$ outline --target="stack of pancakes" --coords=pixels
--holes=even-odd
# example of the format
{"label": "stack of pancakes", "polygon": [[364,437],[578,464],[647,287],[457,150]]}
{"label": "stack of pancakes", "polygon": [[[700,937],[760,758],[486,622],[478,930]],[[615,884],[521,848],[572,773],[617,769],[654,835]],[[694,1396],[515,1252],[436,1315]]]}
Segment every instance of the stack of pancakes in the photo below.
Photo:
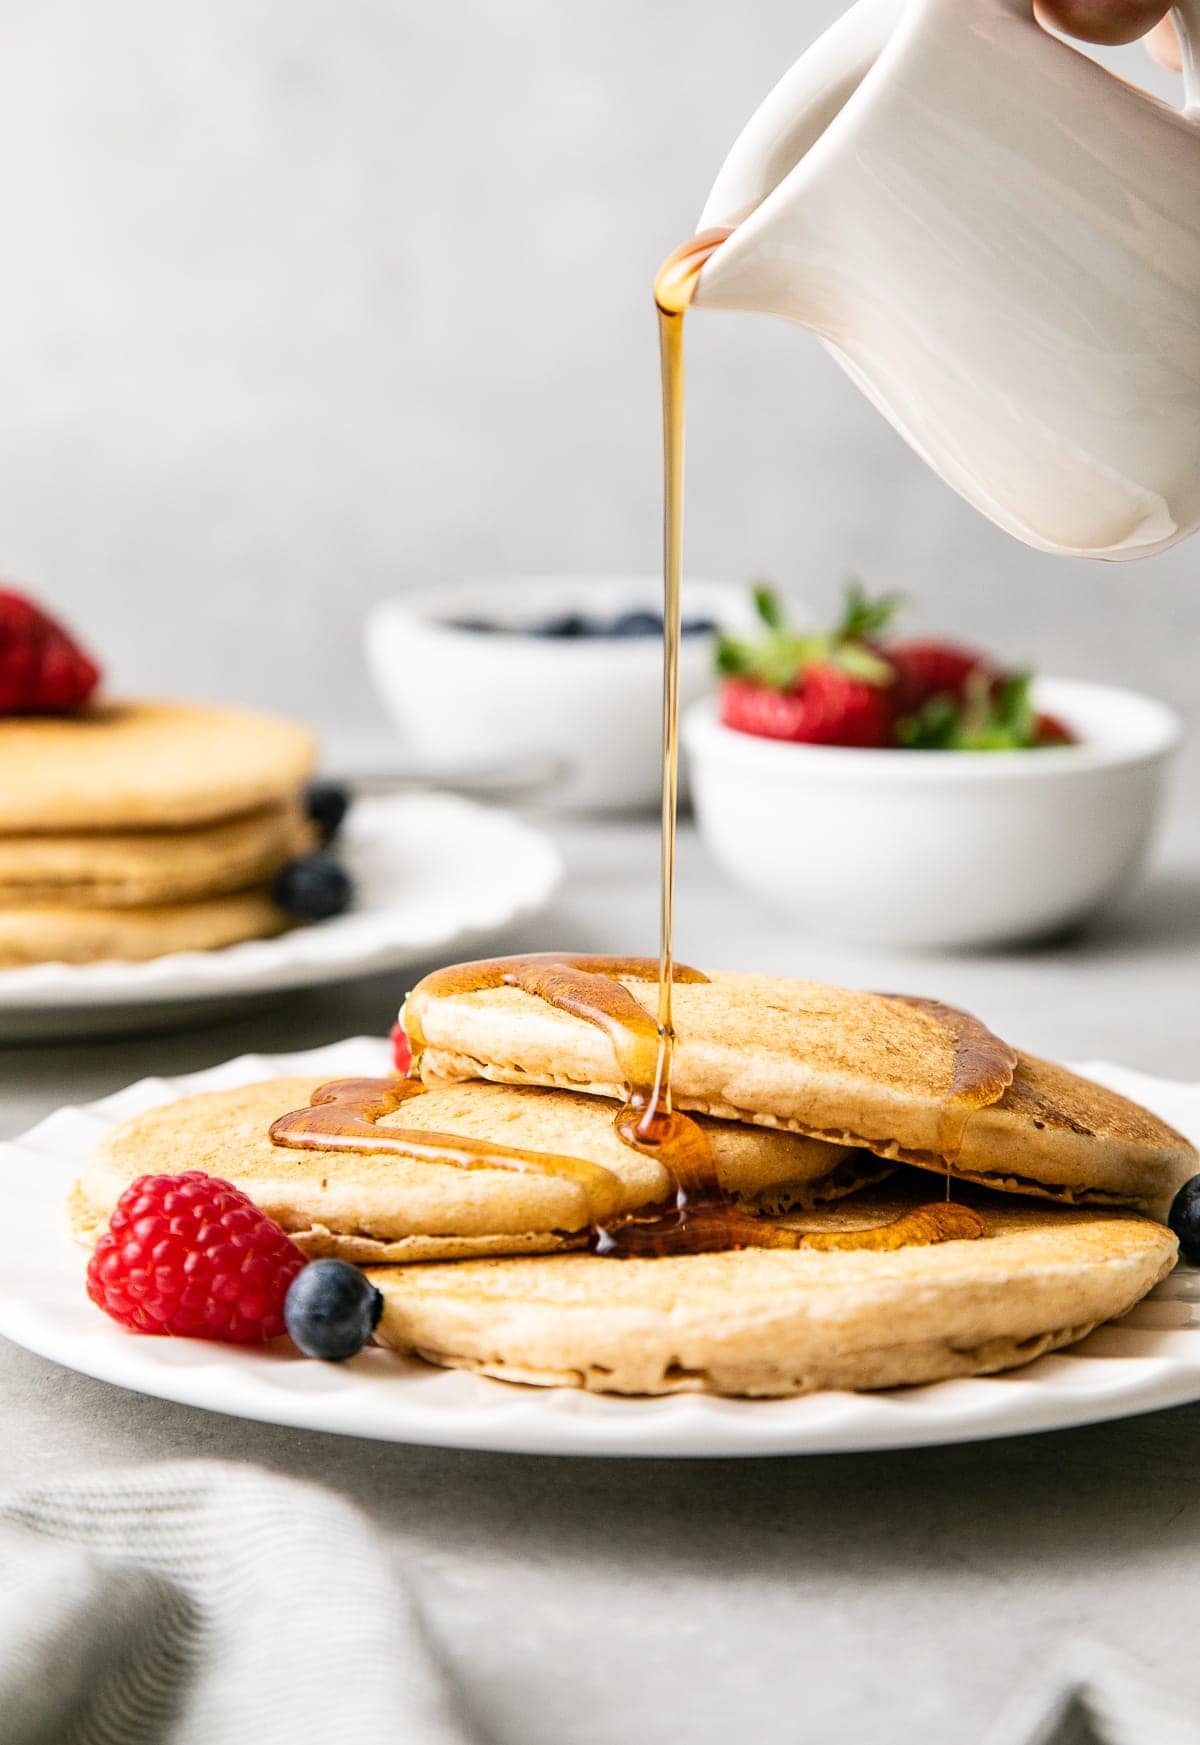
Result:
{"label": "stack of pancakes", "polygon": [[314,767],[316,747],[308,731],[289,721],[236,709],[172,703],[127,702],[96,705],[69,717],[16,717],[0,721],[0,965],[109,958],[146,959],[174,951],[211,948],[279,932],[288,923],[269,898],[269,883],[280,867],[315,846],[302,804],[302,790]]}
{"label": "stack of pancakes", "polygon": [[[94,1240],[124,1186],[146,1171],[201,1169],[237,1182],[313,1256],[335,1255],[368,1267],[385,1300],[377,1339],[397,1350],[511,1380],[645,1394],[697,1389],[758,1396],[886,1386],[1001,1370],[1068,1343],[1129,1308],[1175,1263],[1176,1239],[1158,1220],[1200,1161],[1189,1143],[1139,1106],[1064,1069],[1016,1052],[968,1016],[941,1005],[760,976],[720,974],[676,987],[675,1102],[703,1124],[724,1190],[768,1218],[815,1239],[813,1245],[617,1260],[584,1251],[593,1207],[576,1179],[344,1150],[284,1150],[268,1136],[273,1119],[310,1101],[317,1081],[290,1078],[192,1097],[127,1120],[101,1143],[72,1199],[76,1232]],[[668,1199],[672,1182],[656,1158],[625,1146],[612,1130],[619,1085],[611,1042],[599,1029],[514,985],[464,993],[436,976],[414,989],[401,1016],[424,1049],[419,1062],[428,1087],[378,1124],[581,1160],[610,1173],[609,1216]],[[884,1251],[830,1247],[830,1233],[873,1229],[947,1193],[983,1214],[987,1236]],[[657,997],[651,982],[619,978],[647,1012]]]}

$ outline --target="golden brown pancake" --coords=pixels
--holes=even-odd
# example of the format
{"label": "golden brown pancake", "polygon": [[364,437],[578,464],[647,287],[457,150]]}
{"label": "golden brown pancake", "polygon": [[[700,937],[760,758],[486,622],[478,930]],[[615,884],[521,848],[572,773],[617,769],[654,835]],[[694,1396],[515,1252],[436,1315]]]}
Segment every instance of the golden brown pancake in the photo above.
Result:
{"label": "golden brown pancake", "polygon": [[44,833],[0,836],[0,910],[23,905],[68,906],[94,908],[141,906],[196,900],[242,890],[268,881],[284,864],[316,847],[316,836],[297,798],[242,816],[181,830],[143,830],[106,833]]}
{"label": "golden brown pancake", "polygon": [[[582,1254],[466,1262],[453,1266],[371,1268],[370,1276],[385,1298],[377,1339],[396,1350],[509,1381],[631,1394],[688,1392],[778,1397],[827,1389],[873,1389],[1003,1371],[1080,1339],[1097,1324],[1126,1312],[1173,1266],[1176,1240],[1164,1227],[1133,1214],[1043,1206],[1027,1200],[967,1189],[961,1197],[984,1214],[987,1237],[880,1252],[747,1250],[646,1260],[617,1260]],[[816,1232],[883,1224],[928,1197],[917,1177],[782,1222]]]}
{"label": "golden brown pancake", "polygon": [[0,908],[0,967],[15,967],[42,962],[88,963],[105,960],[146,960],[175,952],[209,950],[278,934],[293,924],[275,905],[265,887],[189,902],[104,908],[57,904],[33,904]]}
{"label": "golden brown pancake", "polygon": [[185,828],[248,812],[293,798],[310,774],[316,758],[313,736],[296,722],[247,710],[190,703],[116,701],[97,704],[75,715],[60,717],[16,717],[0,720],[0,833]]}
{"label": "golden brown pancake", "polygon": [[[1182,1136],[1137,1105],[1060,1067],[1018,1055],[977,1022],[938,1004],[757,975],[715,973],[707,980],[674,987],[676,1043],[672,1087],[677,1107],[831,1139],[1001,1188],[1077,1203],[1125,1205],[1163,1216],[1177,1187],[1200,1168],[1196,1151]],[[474,992],[440,991],[437,975],[417,985],[403,1008],[402,1021],[425,1046],[420,1069],[431,1080],[489,1079],[496,1082],[551,1084],[608,1097],[619,1094],[612,1043],[599,1028],[515,986]],[[652,981],[620,978],[643,1009],[653,1011],[658,993]]]}
{"label": "golden brown pancake", "polygon": [[[592,1217],[587,1191],[577,1181],[498,1169],[466,1169],[417,1159],[340,1150],[287,1149],[271,1142],[268,1129],[277,1116],[305,1107],[322,1080],[296,1077],[189,1096],[124,1120],[100,1141],[72,1195],[71,1220],[80,1238],[95,1240],[123,1189],[139,1175],[198,1169],[234,1182],[284,1227],[311,1256],[332,1255],[355,1261],[453,1259],[467,1254],[551,1250],[584,1239]],[[626,1146],[612,1130],[614,1107],[590,1097],[474,1083],[448,1086],[413,1097],[378,1127],[445,1133],[598,1164],[604,1213],[629,1211],[665,1198],[670,1184],[660,1163]],[[784,1133],[719,1122],[705,1122],[722,1185],[750,1201],[762,1196],[772,1205],[807,1205],[852,1191],[889,1168],[870,1155]]]}
{"label": "golden brown pancake", "polygon": [[966,1128],[961,1151],[951,1166],[922,1157],[911,1160],[985,1186],[1057,1199],[1070,1204],[1107,1204],[1138,1208],[1164,1221],[1177,1188],[1200,1170],[1196,1149],[1181,1135],[1138,1104],[1057,1064],[1020,1054],[1012,1085],[995,1104],[975,1112]]}
{"label": "golden brown pancake", "polygon": [[[896,1145],[917,1152],[939,1152],[974,1107],[995,1101],[1011,1081],[1016,1057],[1009,1047],[971,1017],[931,1001],[915,1003],[818,984],[766,976],[715,972],[704,980],[674,986],[675,1051],[671,1086],[677,1106],[723,1118],[794,1129],[838,1143]],[[497,1082],[545,1084],[612,1097],[623,1095],[611,1041],[600,1028],[516,986],[443,993],[436,973],[410,992],[400,1018],[422,1054],[422,1070],[429,1079],[487,1078]],[[652,980],[620,976],[621,983],[647,1013],[656,1010],[657,990]]]}

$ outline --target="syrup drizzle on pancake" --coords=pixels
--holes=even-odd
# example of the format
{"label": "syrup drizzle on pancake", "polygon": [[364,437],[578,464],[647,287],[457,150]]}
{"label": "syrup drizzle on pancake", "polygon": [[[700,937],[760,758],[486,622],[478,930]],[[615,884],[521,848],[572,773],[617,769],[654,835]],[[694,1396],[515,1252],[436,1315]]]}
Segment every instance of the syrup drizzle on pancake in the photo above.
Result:
{"label": "syrup drizzle on pancake", "polygon": [[[452,966],[429,977],[424,987],[439,995],[467,994],[505,986],[519,988],[599,1028],[610,1038],[628,1094],[613,1123],[622,1142],[660,1162],[673,1185],[668,1203],[629,1214],[617,1213],[621,1188],[610,1170],[584,1160],[527,1151],[430,1131],[378,1126],[378,1122],[425,1088],[417,1078],[339,1080],[318,1089],[309,1108],[280,1117],[269,1130],[275,1144],[304,1148],[374,1152],[468,1169],[504,1169],[561,1177],[578,1183],[586,1199],[593,1251],[613,1257],[658,1256],[758,1247],[888,1249],[913,1244],[977,1238],[987,1233],[981,1216],[956,1204],[930,1204],[876,1229],[808,1234],[766,1221],[732,1202],[723,1193],[708,1138],[696,1120],[660,1105],[659,1032],[654,1020],[618,979],[655,981],[659,967],[650,959],[540,954]],[[416,1072],[425,1040],[415,1019],[409,1022]],[[673,980],[704,983],[702,972],[675,965]]]}
{"label": "syrup drizzle on pancake", "polygon": [[[882,997],[908,1005],[931,1016],[951,1037],[954,1047],[954,1062],[951,1082],[943,1106],[939,1152],[947,1163],[954,1163],[961,1149],[966,1126],[975,1110],[990,1105],[1010,1086],[1018,1061],[1017,1053],[970,1013],[928,997],[904,994],[887,994]],[[950,1177],[947,1173],[947,1196],[950,1191]]]}
{"label": "syrup drizzle on pancake", "polygon": [[621,1201],[621,1184],[611,1170],[587,1160],[509,1147],[473,1138],[418,1129],[382,1128],[377,1123],[428,1088],[418,1080],[395,1077],[337,1080],[318,1087],[308,1108],[283,1115],[268,1130],[274,1144],[297,1149],[349,1151],[393,1155],[470,1170],[500,1170],[551,1176],[575,1182],[582,1190],[592,1225],[613,1213]]}
{"label": "syrup drizzle on pancake", "polygon": [[[764,1220],[726,1200],[718,1190],[687,1195],[681,1189],[675,1205],[619,1214],[620,1182],[605,1166],[563,1155],[535,1152],[428,1130],[379,1127],[379,1121],[428,1089],[418,1079],[366,1079],[332,1081],[316,1089],[310,1107],[280,1116],[269,1129],[272,1142],[290,1148],[383,1154],[469,1170],[503,1170],[567,1179],[581,1187],[587,1207],[593,1252],[615,1258],[658,1257],[751,1248],[891,1251],[901,1247],[977,1238],[988,1234],[985,1220],[975,1211],[953,1203],[929,1203],[881,1226],[859,1230],[806,1232]],[[689,1121],[706,1149],[704,1135]]]}
{"label": "syrup drizzle on pancake", "polygon": [[[611,1254],[627,1252],[625,1234],[637,1225],[662,1226],[661,1240],[669,1243],[671,1230],[681,1232],[700,1204],[721,1212],[730,1227],[723,1242],[714,1224],[706,1247],[745,1245],[751,1232],[765,1228],[758,1219],[734,1206],[723,1194],[710,1145],[698,1122],[664,1104],[664,1053],[660,1026],[618,978],[654,982],[660,967],[649,958],[534,954],[452,966],[431,975],[423,985],[432,996],[460,995],[505,986],[518,988],[599,1028],[612,1042],[618,1073],[626,1086],[626,1100],[614,1119],[614,1130],[625,1144],[662,1164],[672,1185],[673,1207],[615,1223],[592,1219],[596,1251]],[[685,965],[672,965],[672,981],[706,983],[704,974]],[[415,1061],[426,1042],[416,1022],[409,1031]]]}
{"label": "syrup drizzle on pancake", "polygon": [[[664,1058],[659,1025],[619,980],[655,981],[660,967],[650,958],[546,954],[487,960],[454,966],[432,973],[422,985],[432,997],[458,995],[505,986],[518,988],[601,1029],[612,1042],[619,1076],[626,1085],[626,1100],[613,1125],[624,1143],[666,1162],[681,1191],[713,1190],[717,1171],[702,1131],[692,1119],[671,1110],[665,1099]],[[674,965],[672,981],[703,984],[709,978],[688,966]],[[409,1034],[415,1058],[426,1045],[416,1022]]]}

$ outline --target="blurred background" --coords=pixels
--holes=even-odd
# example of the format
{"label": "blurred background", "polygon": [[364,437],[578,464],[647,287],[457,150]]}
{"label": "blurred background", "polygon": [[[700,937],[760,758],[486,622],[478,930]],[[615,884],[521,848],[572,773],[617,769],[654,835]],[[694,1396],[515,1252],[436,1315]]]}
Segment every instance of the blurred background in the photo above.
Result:
{"label": "blurred background", "polygon": [[[753,6],[701,6],[681,0],[445,0],[213,0],[177,7],[146,0],[47,0],[0,8],[0,225],[6,244],[0,323],[0,571],[30,585],[104,652],[114,688],[238,698],[345,725],[378,720],[362,668],[360,619],[372,600],[483,574],[653,570],[659,554],[658,388],[650,284],[658,260],[689,231],[711,179],[741,124],[776,78],[841,8],[839,0],[757,0]],[[763,572],[824,608],[847,572],[914,596],[909,625],[943,628],[1046,670],[1129,683],[1190,709],[1200,620],[1194,544],[1140,564],[1110,566],[1045,557],[1010,541],[930,474],[806,334],[769,319],[712,314],[692,327],[688,569],[728,580]],[[1177,101],[1176,82],[1133,47],[1105,57],[1128,76]]]}

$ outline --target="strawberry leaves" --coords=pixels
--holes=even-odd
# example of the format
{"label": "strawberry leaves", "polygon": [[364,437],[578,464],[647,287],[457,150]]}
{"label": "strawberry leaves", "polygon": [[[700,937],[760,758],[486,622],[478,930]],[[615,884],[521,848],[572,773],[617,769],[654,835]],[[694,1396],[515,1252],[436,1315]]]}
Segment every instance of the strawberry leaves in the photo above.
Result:
{"label": "strawberry leaves", "polygon": [[785,626],[785,615],[780,601],[774,589],[765,580],[754,584],[752,590],[752,600],[756,614],[767,629],[773,631],[782,631]]}
{"label": "strawberry leaves", "polygon": [[961,704],[946,696],[933,697],[918,711],[897,721],[895,731],[898,743],[911,749],[998,751],[1031,749],[1042,743],[1039,718],[1030,697],[1031,673],[1021,671],[994,681],[983,671],[970,675]]}
{"label": "strawberry leaves", "polygon": [[834,634],[836,639],[843,642],[859,642],[873,639],[887,629],[903,604],[904,596],[898,593],[885,594],[873,600],[856,578],[845,584],[843,616]]}
{"label": "strawberry leaves", "polygon": [[747,678],[776,691],[796,691],[812,668],[832,665],[864,684],[884,688],[891,684],[894,674],[888,662],[864,640],[888,622],[900,601],[897,595],[872,602],[857,582],[848,585],[842,618],[833,632],[822,634],[800,633],[788,626],[782,602],[769,584],[760,581],[752,590],[753,606],[765,632],[755,641],[721,636],[716,654],[718,672],[727,677]]}

